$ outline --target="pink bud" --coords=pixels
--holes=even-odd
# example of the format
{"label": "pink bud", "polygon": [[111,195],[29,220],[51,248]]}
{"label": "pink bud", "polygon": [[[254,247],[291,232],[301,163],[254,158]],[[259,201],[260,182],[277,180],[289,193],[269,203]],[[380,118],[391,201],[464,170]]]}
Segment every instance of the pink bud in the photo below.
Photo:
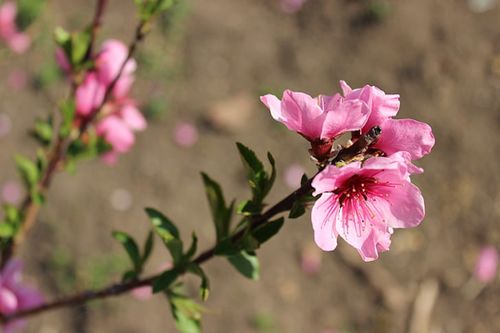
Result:
{"label": "pink bud", "polygon": [[176,144],[182,147],[188,148],[194,145],[198,140],[198,132],[196,128],[193,124],[186,122],[178,122],[174,129],[173,138]]}
{"label": "pink bud", "polygon": [[499,257],[498,252],[493,246],[487,246],[482,248],[477,259],[474,274],[477,280],[483,283],[487,283],[491,282],[496,278],[498,262]]}
{"label": "pink bud", "polygon": [[4,39],[6,43],[15,53],[22,53],[26,51],[29,47],[31,43],[30,37],[26,34],[18,31],[15,20],[16,19],[17,11],[16,4],[12,1],[5,1],[0,7],[0,39]]}

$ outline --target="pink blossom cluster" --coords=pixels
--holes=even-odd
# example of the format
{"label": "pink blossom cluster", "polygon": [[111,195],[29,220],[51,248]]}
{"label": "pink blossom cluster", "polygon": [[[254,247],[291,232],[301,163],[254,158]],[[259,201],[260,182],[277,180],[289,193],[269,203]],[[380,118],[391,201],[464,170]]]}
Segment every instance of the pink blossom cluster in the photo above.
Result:
{"label": "pink blossom cluster", "polygon": [[17,7],[14,1],[6,1],[0,5],[0,39],[4,41],[9,48],[13,51],[17,53],[22,53],[26,51],[29,47],[31,43],[31,39],[26,33],[20,32],[16,24]]}
{"label": "pink blossom cluster", "polygon": [[[128,49],[123,43],[117,40],[109,40],[104,42],[101,49],[94,58],[95,67],[86,73],[82,83],[77,87],[75,95],[76,101],[76,116],[81,120],[93,118],[99,112],[96,127],[96,133],[112,146],[112,150],[103,156],[105,162],[109,164],[116,163],[118,155],[129,151],[135,142],[135,132],[144,130],[147,124],[135,101],[128,96],[133,83],[136,63],[132,58],[127,61]],[[72,70],[71,65],[63,52],[60,48],[56,54],[56,59],[59,65],[67,74],[71,74]],[[106,96],[107,89],[114,84],[110,95]],[[126,62],[118,79],[116,80],[125,61]]]}
{"label": "pink blossom cluster", "polygon": [[[310,153],[322,170],[313,180],[314,195],[318,197],[313,207],[311,216],[316,244],[326,252],[336,249],[338,236],[357,249],[364,261],[377,260],[379,252],[388,251],[391,242],[390,238],[395,228],[405,228],[417,226],[423,219],[425,214],[424,201],[419,189],[411,183],[410,175],[423,172],[421,168],[416,167],[411,161],[422,157],[430,152],[435,142],[430,125],[411,119],[393,119],[400,109],[399,95],[386,94],[376,87],[368,85],[357,89],[351,89],[345,82],[341,81],[342,95],[312,97],[303,93],[286,90],[281,100],[272,95],[261,96],[261,100],[269,109],[273,118],[284,124],[287,128],[301,135],[311,143]],[[328,161],[335,155],[334,144],[335,140],[345,133],[351,133],[351,140],[353,143],[375,126],[381,127],[381,134],[369,147],[367,152],[342,165],[331,165]]]}
{"label": "pink blossom cluster", "polygon": [[[42,303],[43,299],[41,294],[36,290],[23,284],[22,279],[22,265],[20,261],[14,260],[9,261],[0,273],[0,313],[3,315],[8,315],[16,312],[34,307]],[[24,325],[24,322],[20,320],[15,320],[3,326],[0,331],[4,333],[11,333]]]}

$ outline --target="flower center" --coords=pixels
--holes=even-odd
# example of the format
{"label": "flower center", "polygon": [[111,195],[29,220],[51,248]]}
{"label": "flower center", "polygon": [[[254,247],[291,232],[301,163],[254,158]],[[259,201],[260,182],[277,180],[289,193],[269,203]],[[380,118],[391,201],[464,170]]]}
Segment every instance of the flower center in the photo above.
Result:
{"label": "flower center", "polygon": [[375,185],[379,183],[377,179],[373,177],[359,175],[355,175],[346,180],[342,187],[339,187],[332,192],[338,196],[339,203],[342,208],[346,201],[355,199],[360,200],[368,200],[368,196]]}

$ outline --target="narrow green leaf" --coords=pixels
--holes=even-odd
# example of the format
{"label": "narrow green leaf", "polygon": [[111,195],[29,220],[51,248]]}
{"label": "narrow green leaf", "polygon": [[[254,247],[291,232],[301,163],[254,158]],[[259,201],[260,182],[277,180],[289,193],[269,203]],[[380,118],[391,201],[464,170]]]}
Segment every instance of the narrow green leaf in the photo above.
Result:
{"label": "narrow green leaf", "polygon": [[192,236],[192,242],[190,247],[184,256],[186,260],[188,260],[192,258],[196,253],[197,249],[197,244],[198,240],[196,235],[193,231]]}
{"label": "narrow green leaf", "polygon": [[244,145],[238,142],[236,144],[241,157],[244,164],[249,172],[256,173],[264,170],[264,167],[262,163],[257,157],[255,153],[250,149]]}
{"label": "narrow green leaf", "polygon": [[288,216],[291,220],[292,219],[298,218],[305,214],[306,210],[303,202],[299,199],[294,202]]}
{"label": "narrow green leaf", "polygon": [[200,288],[200,298],[204,301],[208,300],[209,292],[209,281],[207,276],[200,266],[196,264],[191,264],[189,267],[189,271],[196,275],[200,277],[201,281]]}
{"label": "narrow green leaf", "polygon": [[279,232],[284,223],[284,218],[279,218],[279,219],[272,221],[269,222],[259,227],[253,231],[253,235],[256,240],[261,244],[265,242],[271,238]]}
{"label": "narrow green leaf", "polygon": [[226,237],[229,233],[230,223],[233,207],[234,201],[227,209],[226,205],[222,190],[219,184],[213,180],[207,175],[205,173],[201,173],[204,184],[207,197],[216,231],[216,236],[218,241]]}
{"label": "narrow green leaf", "polygon": [[131,236],[124,232],[118,231],[113,231],[112,236],[118,241],[122,244],[128,255],[133,265],[136,272],[140,272],[142,265],[142,261],[139,250],[137,244]]}
{"label": "narrow green leaf", "polygon": [[226,238],[217,243],[217,244],[214,250],[214,254],[218,256],[230,256],[238,254],[240,251],[240,247],[233,243],[231,239],[230,238]]}
{"label": "narrow green leaf", "polygon": [[168,241],[172,239],[179,239],[180,235],[178,230],[174,223],[170,220],[167,217],[157,210],[153,208],[146,208],[145,210],[150,219],[150,220],[154,227],[156,232],[164,241]]}
{"label": "narrow green leaf", "polygon": [[193,301],[189,298],[177,292],[168,291],[167,294],[171,308],[172,314],[175,320],[176,324],[176,328],[182,333],[201,333],[201,317],[202,307]]}
{"label": "narrow green leaf", "polygon": [[40,176],[39,171],[35,163],[27,158],[20,155],[15,155],[15,162],[18,170],[22,178],[27,185],[30,189],[36,185],[38,181]]}
{"label": "narrow green leaf", "polygon": [[238,254],[233,256],[228,257],[228,260],[241,274],[250,279],[257,280],[260,276],[260,267],[258,259],[255,253],[245,252],[247,251],[242,251]]}
{"label": "narrow green leaf", "polygon": [[67,100],[59,104],[59,109],[61,113],[62,117],[62,121],[61,126],[59,131],[59,135],[62,137],[66,137],[70,134],[73,124],[73,122],[76,110],[75,104],[74,100]]}
{"label": "narrow green leaf", "polygon": [[86,54],[90,45],[91,37],[91,33],[89,28],[85,30],[80,32],[74,33],[71,36],[71,43],[72,47],[71,60],[73,65],[79,65],[83,61]]}
{"label": "narrow green leaf", "polygon": [[154,232],[150,231],[144,245],[144,248],[142,257],[141,261],[143,266],[146,263],[150,256],[152,252],[154,245]]}
{"label": "narrow green leaf", "polygon": [[177,278],[179,275],[179,273],[177,269],[173,268],[173,269],[168,270],[161,274],[153,283],[153,293],[157,293],[158,292],[163,291],[169,287]]}
{"label": "narrow green leaf", "polygon": [[53,135],[53,131],[52,122],[50,119],[46,121],[38,119],[35,121],[35,125],[33,130],[33,134],[36,139],[43,145],[46,146],[50,144],[52,140]]}
{"label": "narrow green leaf", "polygon": [[0,223],[0,237],[3,238],[9,238],[13,236],[15,231],[14,227],[10,224],[6,223]]}
{"label": "narrow green leaf", "polygon": [[249,216],[256,215],[260,213],[261,207],[260,205],[256,205],[252,200],[245,200],[239,204],[237,209],[237,213],[245,216]]}

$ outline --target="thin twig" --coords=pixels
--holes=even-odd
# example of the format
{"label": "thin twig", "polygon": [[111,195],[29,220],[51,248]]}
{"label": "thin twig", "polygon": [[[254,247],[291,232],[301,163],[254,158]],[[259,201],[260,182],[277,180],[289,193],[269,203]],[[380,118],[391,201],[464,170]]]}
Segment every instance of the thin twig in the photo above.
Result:
{"label": "thin twig", "polygon": [[[82,292],[50,302],[44,303],[33,308],[19,311],[9,315],[0,316],[0,321],[5,322],[38,314],[47,311],[69,306],[78,305],[94,300],[120,295],[139,287],[150,285],[162,274],[158,274],[143,279],[122,283],[114,284],[98,291],[88,291]],[[250,229],[252,230],[266,223],[275,216],[291,209],[296,200],[307,194],[312,192],[312,182],[318,172],[299,188],[271,207],[262,214],[251,218],[250,222]],[[347,148],[342,149],[332,163],[340,162],[343,158],[349,159],[366,150],[371,143],[380,135],[380,128],[374,127],[365,135],[358,140],[358,145],[354,144]],[[199,265],[215,257],[215,246],[203,252],[192,260],[191,263]],[[232,243],[237,243],[244,235],[247,230],[245,229],[234,234],[231,238]]]}

